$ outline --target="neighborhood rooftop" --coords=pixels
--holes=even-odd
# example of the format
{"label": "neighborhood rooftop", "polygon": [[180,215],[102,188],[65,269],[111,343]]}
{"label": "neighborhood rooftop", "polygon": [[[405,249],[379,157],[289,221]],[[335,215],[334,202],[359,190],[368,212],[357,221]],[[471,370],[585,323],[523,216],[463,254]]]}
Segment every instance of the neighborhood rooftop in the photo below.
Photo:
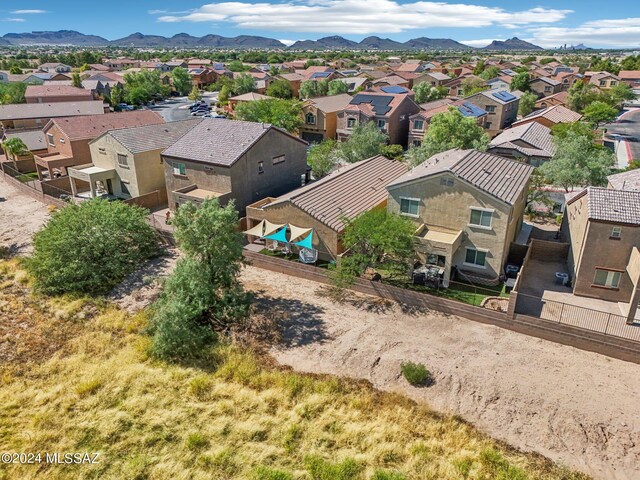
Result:
{"label": "neighborhood rooftop", "polygon": [[[640,168],[631,170],[615,174],[608,176],[608,180],[612,187],[617,190],[623,190],[640,191]],[[640,205],[638,207],[640,210]]]}
{"label": "neighborhood rooftop", "polygon": [[609,189],[598,187],[588,187],[583,190],[569,199],[566,204],[571,204],[586,196],[588,213],[588,218],[592,220],[607,222],[621,223],[635,225],[640,225],[640,191],[633,191]]}
{"label": "neighborhood rooftop", "polygon": [[[490,147],[512,148],[526,155],[535,155],[539,156],[550,157],[555,153],[556,147],[552,140],[551,130],[547,127],[536,122],[531,122],[526,124],[521,125],[505,130],[494,138],[490,143]],[[521,145],[525,143],[528,145]]]}
{"label": "neighborhood rooftop", "polygon": [[80,101],[76,102],[65,102],[0,105],[0,120],[14,120],[40,118],[51,118],[84,115],[96,115],[104,113],[105,105],[103,101]]}
{"label": "neighborhood rooftop", "polygon": [[158,113],[148,110],[139,110],[141,111],[129,112],[110,113],[89,118],[75,116],[52,120],[58,127],[70,140],[89,139],[95,138],[104,133],[110,130],[127,127],[164,123],[163,119]]}
{"label": "neighborhood rooftop", "polygon": [[111,136],[133,154],[149,151],[167,148],[174,143],[203,120],[199,118],[172,122],[123,128],[108,131],[106,134]]}

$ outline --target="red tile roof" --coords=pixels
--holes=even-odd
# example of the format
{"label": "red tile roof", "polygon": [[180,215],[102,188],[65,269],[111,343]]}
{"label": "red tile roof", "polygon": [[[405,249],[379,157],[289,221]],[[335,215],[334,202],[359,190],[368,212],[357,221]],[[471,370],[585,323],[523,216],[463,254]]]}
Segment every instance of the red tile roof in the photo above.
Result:
{"label": "red tile roof", "polygon": [[88,117],[84,116],[77,116],[62,118],[51,120],[44,130],[47,131],[52,125],[56,125],[67,137],[70,140],[93,139],[106,132],[115,129],[138,126],[159,124],[164,123],[163,119],[158,113],[148,110],[138,110],[140,111],[112,113]]}

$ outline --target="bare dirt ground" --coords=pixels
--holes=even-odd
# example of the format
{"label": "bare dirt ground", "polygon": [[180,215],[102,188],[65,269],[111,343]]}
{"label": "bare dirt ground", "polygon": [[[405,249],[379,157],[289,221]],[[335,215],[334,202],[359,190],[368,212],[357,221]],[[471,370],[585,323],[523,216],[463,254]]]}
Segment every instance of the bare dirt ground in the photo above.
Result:
{"label": "bare dirt ground", "polygon": [[28,254],[31,250],[31,237],[46,221],[49,215],[48,207],[15,189],[4,181],[0,174],[0,246],[8,247],[11,254]]}
{"label": "bare dirt ground", "polygon": [[[243,278],[247,287],[276,302],[283,313],[284,343],[271,351],[278,361],[301,371],[333,374],[368,379],[377,388],[404,393],[417,400],[426,402],[436,410],[460,415],[489,434],[524,450],[533,451],[602,479],[632,480],[640,478],[640,412],[637,406],[640,395],[640,366],[456,317],[433,312],[408,312],[374,298],[355,294],[347,304],[340,304],[323,294],[326,288],[317,283],[250,267],[244,270]],[[400,375],[400,364],[405,361],[423,362],[434,375],[435,384],[427,388],[412,388]]]}

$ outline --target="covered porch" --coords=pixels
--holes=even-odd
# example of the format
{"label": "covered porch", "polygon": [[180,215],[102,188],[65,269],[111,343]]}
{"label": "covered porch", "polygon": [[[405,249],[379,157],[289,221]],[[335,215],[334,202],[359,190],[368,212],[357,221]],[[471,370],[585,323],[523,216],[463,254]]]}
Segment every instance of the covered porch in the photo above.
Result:
{"label": "covered porch", "polygon": [[175,211],[181,205],[185,203],[191,202],[197,205],[201,204],[205,199],[214,198],[218,198],[221,204],[230,196],[231,191],[222,192],[218,192],[199,187],[196,185],[192,185],[173,191],[172,194],[175,204],[168,206]]}
{"label": "covered porch", "polygon": [[75,158],[56,152],[34,155],[35,167],[40,181],[44,180],[45,178],[52,179],[56,177],[68,175],[68,168],[76,165]]}
{"label": "covered porch", "polygon": [[[89,196],[89,198],[93,198],[106,195],[118,197],[119,189],[119,185],[116,192],[116,185],[118,185],[118,176],[115,169],[106,169],[94,166],[93,164],[88,164],[67,169],[70,179],[72,193],[74,197],[81,196]],[[84,182],[81,185],[89,184],[89,191],[84,195],[80,195],[84,192],[80,192],[78,181]]]}
{"label": "covered porch", "polygon": [[441,272],[442,284],[445,288],[449,286],[454,253],[456,252],[462,242],[463,232],[459,230],[446,229],[446,228],[423,224],[415,231],[416,243],[415,249],[418,259],[425,265],[437,266]]}

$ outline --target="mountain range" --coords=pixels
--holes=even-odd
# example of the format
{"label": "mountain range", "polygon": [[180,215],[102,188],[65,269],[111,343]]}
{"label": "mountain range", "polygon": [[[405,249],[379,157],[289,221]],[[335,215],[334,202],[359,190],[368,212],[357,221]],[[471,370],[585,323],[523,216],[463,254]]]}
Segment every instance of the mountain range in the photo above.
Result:
{"label": "mountain range", "polygon": [[[71,30],[61,30],[59,31],[38,31],[23,33],[8,33],[0,38],[0,45],[62,45],[85,46],[107,46],[169,48],[225,48],[270,49],[321,50],[331,49],[360,50],[473,50],[470,46],[463,44],[451,39],[434,39],[423,37],[412,39],[402,43],[386,38],[370,36],[358,42],[338,36],[330,36],[315,40],[300,40],[288,47],[280,41],[272,38],[248,35],[229,37],[211,34],[199,37],[181,33],[168,37],[157,35],[146,35],[138,32],[116,40],[109,40],[99,36],[87,35]],[[539,47],[515,37],[505,41],[494,41],[482,50],[543,50]]]}

